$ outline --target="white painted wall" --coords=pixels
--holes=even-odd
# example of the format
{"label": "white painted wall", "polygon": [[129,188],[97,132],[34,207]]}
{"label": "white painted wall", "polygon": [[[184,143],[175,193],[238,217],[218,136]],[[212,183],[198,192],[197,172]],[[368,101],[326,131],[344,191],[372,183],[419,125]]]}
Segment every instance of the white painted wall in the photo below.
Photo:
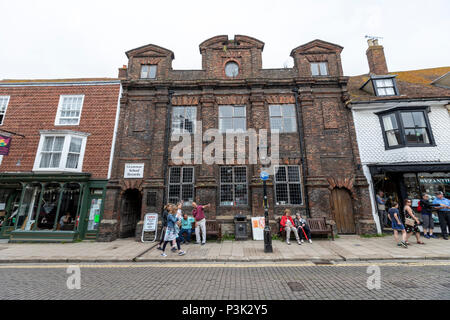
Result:
{"label": "white painted wall", "polygon": [[[402,103],[394,102],[379,104],[360,104],[352,106],[352,111],[354,120],[358,146],[362,164],[410,162],[450,162],[450,115],[446,105],[450,102],[448,101],[423,101],[425,102]],[[400,106],[430,106],[430,111],[428,115],[432,131],[436,145],[435,147],[408,147],[389,150],[385,150],[385,147],[379,117],[375,113],[384,110]]]}

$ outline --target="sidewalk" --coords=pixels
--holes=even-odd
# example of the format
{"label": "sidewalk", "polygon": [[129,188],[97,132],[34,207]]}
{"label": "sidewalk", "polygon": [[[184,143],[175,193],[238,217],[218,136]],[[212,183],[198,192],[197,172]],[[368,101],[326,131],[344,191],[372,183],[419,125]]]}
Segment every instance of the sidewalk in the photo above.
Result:
{"label": "sidewalk", "polygon": [[209,262],[286,261],[313,261],[322,260],[341,261],[413,259],[450,259],[450,241],[439,239],[421,239],[427,244],[423,245],[415,244],[415,239],[410,238],[411,246],[407,249],[397,247],[392,236],[388,236],[381,238],[362,238],[356,235],[341,236],[334,241],[323,239],[299,245],[293,240],[290,245],[277,240],[273,242],[273,253],[264,253],[264,241],[225,241],[221,242],[209,241],[203,246],[195,244],[183,245],[182,249],[188,253],[184,256],[179,256],[166,248],[167,257],[162,257],[155,243],[142,243],[129,239],[122,239],[107,243],[101,242],[83,242],[62,244],[26,243],[0,243],[0,263],[24,263],[109,262],[162,262],[166,261],[201,262]]}

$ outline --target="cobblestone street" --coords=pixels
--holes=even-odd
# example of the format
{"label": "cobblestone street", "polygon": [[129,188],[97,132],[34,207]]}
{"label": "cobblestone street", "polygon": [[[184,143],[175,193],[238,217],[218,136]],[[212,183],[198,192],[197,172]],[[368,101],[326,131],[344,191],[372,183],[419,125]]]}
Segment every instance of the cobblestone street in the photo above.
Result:
{"label": "cobblestone street", "polygon": [[[177,263],[91,264],[81,264],[81,289],[68,289],[66,283],[70,275],[67,271],[68,264],[16,264],[0,265],[0,300],[36,299],[118,299],[122,300],[147,299],[180,299],[184,300],[271,299],[371,299],[446,299],[450,299],[450,261],[401,261],[338,263],[323,265],[311,262],[281,263]],[[372,274],[367,272],[369,266],[376,266],[380,267],[381,289],[367,289],[367,280]]]}

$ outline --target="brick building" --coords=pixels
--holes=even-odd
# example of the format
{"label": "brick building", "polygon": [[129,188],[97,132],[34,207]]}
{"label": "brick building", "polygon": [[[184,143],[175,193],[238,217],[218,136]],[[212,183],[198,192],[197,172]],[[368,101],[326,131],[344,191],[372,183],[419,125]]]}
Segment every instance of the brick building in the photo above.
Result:
{"label": "brick building", "polygon": [[[62,80],[0,80],[0,135],[12,138],[9,154],[1,156],[0,173],[0,238],[8,238],[12,241],[71,241],[77,239],[96,239],[103,208],[107,181],[110,174],[115,133],[118,117],[119,98],[121,87],[119,79],[66,79]],[[67,214],[71,216],[61,224],[61,218]]]}
{"label": "brick building", "polygon": [[[350,78],[348,86],[351,99],[347,103],[353,114],[362,167],[369,183],[373,215],[377,224],[378,232],[382,232],[383,227],[389,227],[389,222],[383,219],[383,209],[379,211],[375,199],[377,191],[383,191],[389,207],[393,201],[398,202],[402,210],[403,199],[412,199],[412,207],[416,209],[422,193],[428,193],[433,200],[436,191],[443,191],[446,197],[450,196],[450,67],[443,67],[409,71],[389,72],[383,48],[376,39],[370,39],[366,53],[370,73]],[[435,231],[441,231],[438,226]]]}
{"label": "brick building", "polygon": [[[171,154],[178,142],[171,141],[171,136],[178,133],[190,135],[198,130],[195,121],[202,121],[202,131],[215,128],[221,131],[244,132],[276,129],[280,130],[280,163],[276,173],[268,182],[270,225],[275,228],[275,220],[285,208],[300,211],[310,217],[326,217],[338,233],[374,233],[375,225],[370,209],[368,185],[361,169],[351,113],[343,103],[348,98],[347,87],[348,78],[344,77],[340,55],[343,47],[320,40],[312,41],[291,50],[294,68],[262,69],[262,54],[264,43],[248,36],[236,35],[233,40],[223,36],[216,36],[201,43],[199,48],[202,59],[202,70],[172,70],[173,51],[151,44],[128,51],[128,65],[118,71],[123,87],[120,112],[119,131],[111,178],[107,186],[106,203],[98,240],[110,241],[118,237],[139,236],[144,214],[148,212],[160,212],[164,203],[183,200],[186,213],[191,211],[190,204],[194,199],[203,204],[210,203],[211,207],[206,213],[208,219],[214,219],[221,223],[224,232],[233,233],[233,217],[240,212],[248,217],[263,215],[263,189],[259,176],[262,164],[251,164],[248,151],[244,163],[238,164],[217,163],[211,164],[190,162],[179,166]],[[206,150],[210,142],[205,140],[200,145]]]}

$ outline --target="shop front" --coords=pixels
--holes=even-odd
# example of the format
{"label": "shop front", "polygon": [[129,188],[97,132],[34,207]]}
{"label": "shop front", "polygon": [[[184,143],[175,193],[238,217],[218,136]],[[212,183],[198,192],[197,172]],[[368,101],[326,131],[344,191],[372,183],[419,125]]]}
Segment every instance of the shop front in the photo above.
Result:
{"label": "shop front", "polygon": [[86,239],[96,239],[103,209],[103,201],[105,194],[106,181],[100,180],[90,180],[90,174],[34,174],[26,173],[8,174],[0,174],[0,238],[7,239],[11,242],[30,241],[49,242],[72,241]]}
{"label": "shop front", "polygon": [[384,196],[387,200],[386,204],[389,209],[393,201],[398,202],[401,210],[402,208],[404,199],[411,199],[413,209],[421,219],[421,214],[417,212],[417,207],[422,194],[427,192],[432,202],[436,196],[435,193],[441,190],[446,198],[450,198],[450,164],[432,163],[427,164],[414,164],[370,165],[369,167],[373,182],[374,188],[374,192],[383,191]]}

